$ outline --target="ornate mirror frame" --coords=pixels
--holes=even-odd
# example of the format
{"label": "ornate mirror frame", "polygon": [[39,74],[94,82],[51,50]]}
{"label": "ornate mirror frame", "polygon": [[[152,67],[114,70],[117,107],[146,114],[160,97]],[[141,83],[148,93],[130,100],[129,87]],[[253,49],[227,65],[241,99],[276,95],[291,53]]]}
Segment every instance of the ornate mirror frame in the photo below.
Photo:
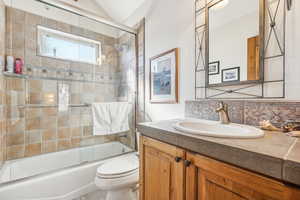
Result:
{"label": "ornate mirror frame", "polygon": [[[224,0],[195,0],[195,38],[196,46],[195,53],[196,59],[195,66],[195,99],[240,99],[285,98],[285,28],[287,1],[285,0],[258,0],[260,4],[260,18],[259,27],[261,47],[260,48],[260,80],[238,82],[234,83],[208,84],[208,79],[209,47],[209,8]],[[272,77],[266,73],[274,66],[273,62],[277,62],[276,68],[280,68],[280,79],[276,76]],[[267,52],[273,52],[271,54]]]}

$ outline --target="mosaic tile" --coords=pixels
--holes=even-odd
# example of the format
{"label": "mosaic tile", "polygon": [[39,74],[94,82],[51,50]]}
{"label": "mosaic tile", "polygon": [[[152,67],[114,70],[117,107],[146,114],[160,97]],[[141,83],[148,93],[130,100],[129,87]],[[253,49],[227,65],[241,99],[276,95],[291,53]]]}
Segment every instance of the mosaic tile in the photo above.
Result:
{"label": "mosaic tile", "polygon": [[[270,120],[271,122],[279,127],[288,120],[300,121],[300,102],[295,102],[269,101],[271,102],[263,101],[245,101],[247,100],[241,101],[227,100],[223,102],[229,105],[229,115],[232,122],[241,124],[245,124],[249,125],[258,126],[260,121],[265,120]],[[200,101],[187,101],[185,109],[185,117],[196,118],[218,121],[220,117],[214,112],[218,105],[219,101],[215,100],[204,100]]]}

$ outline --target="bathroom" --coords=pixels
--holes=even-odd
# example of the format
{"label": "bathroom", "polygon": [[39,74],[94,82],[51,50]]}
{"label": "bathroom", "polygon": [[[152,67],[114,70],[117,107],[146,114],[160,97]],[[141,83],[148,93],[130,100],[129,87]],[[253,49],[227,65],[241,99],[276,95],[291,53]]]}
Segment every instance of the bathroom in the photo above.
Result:
{"label": "bathroom", "polygon": [[256,200],[300,200],[300,70],[299,66],[300,36],[300,3],[296,0],[187,0],[130,0],[124,1],[108,0],[0,0],[0,200],[194,200],[198,199],[215,200],[251,199]]}

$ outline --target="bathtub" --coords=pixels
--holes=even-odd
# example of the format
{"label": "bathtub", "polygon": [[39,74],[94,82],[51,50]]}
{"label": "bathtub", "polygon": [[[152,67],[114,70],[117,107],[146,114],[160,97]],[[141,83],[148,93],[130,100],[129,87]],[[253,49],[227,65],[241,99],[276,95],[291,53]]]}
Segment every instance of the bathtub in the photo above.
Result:
{"label": "bathtub", "polygon": [[0,187],[0,200],[71,200],[92,192],[96,191],[97,189],[94,183],[94,180],[97,168],[104,162],[108,160],[113,160],[121,156],[124,157],[134,153],[130,148],[118,142],[112,142],[110,143],[102,144],[89,147],[85,147],[42,155],[16,160],[6,162],[1,170],[0,177],[1,182]]}

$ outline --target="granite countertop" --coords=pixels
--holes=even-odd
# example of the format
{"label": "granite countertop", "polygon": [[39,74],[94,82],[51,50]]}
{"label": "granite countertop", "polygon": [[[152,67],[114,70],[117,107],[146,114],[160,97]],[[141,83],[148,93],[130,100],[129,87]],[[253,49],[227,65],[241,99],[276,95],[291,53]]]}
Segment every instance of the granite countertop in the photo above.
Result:
{"label": "granite countertop", "polygon": [[283,133],[279,132],[266,132],[265,137],[257,139],[228,139],[208,137],[189,134],[177,131],[173,128],[173,124],[181,120],[167,120],[169,121],[152,122],[142,123],[138,125],[138,131],[143,135],[173,145],[228,163],[280,180],[300,186],[300,141],[299,139],[287,136]]}

